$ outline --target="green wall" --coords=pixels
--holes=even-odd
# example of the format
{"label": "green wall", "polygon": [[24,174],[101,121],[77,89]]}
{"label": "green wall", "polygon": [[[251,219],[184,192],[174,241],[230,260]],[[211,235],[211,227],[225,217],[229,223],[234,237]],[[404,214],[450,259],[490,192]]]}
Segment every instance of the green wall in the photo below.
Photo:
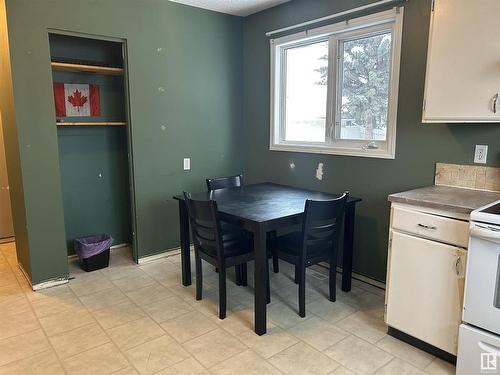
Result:
{"label": "green wall", "polygon": [[74,127],[70,126],[58,128],[60,168],[64,210],[66,239],[69,255],[74,253],[73,239],[98,233],[108,233],[114,238],[114,244],[131,243],[130,188],[128,170],[126,128],[121,126],[105,127]]}
{"label": "green wall", "polygon": [[24,270],[29,274],[31,273],[31,267],[28,243],[28,235],[24,197],[23,183],[18,138],[18,131],[16,125],[16,116],[14,104],[12,77],[9,52],[8,29],[7,31],[5,0],[0,0],[0,113],[3,131],[10,193],[14,229],[16,237],[16,247],[18,260]]}
{"label": "green wall", "polygon": [[[128,52],[130,114],[130,134],[135,196],[135,231],[138,255],[142,257],[179,246],[177,207],[171,196],[185,190],[199,190],[204,188],[204,179],[209,176],[240,172],[243,165],[241,149],[242,115],[242,19],[161,0],[114,0],[100,1],[54,0],[49,1],[7,0],[7,10],[20,159],[23,177],[32,279],[34,283],[67,275],[67,265],[63,205],[53,98],[48,39],[48,29],[65,30],[92,35],[107,36],[126,40]],[[187,172],[182,170],[183,157],[192,157],[192,170]]]}
{"label": "green wall", "polygon": [[[430,7],[430,0],[409,0],[405,7],[398,112],[396,160],[388,160],[286,152],[269,151],[269,66],[270,56],[269,39],[265,36],[265,32],[331,14],[368,3],[360,0],[296,0],[246,18],[244,22],[244,99],[246,175],[249,181],[271,181],[324,191],[339,192],[347,190],[364,200],[359,206],[356,222],[354,265],[355,271],[381,281],[385,280],[389,218],[388,194],[433,184],[434,162],[443,162],[471,164],[473,160],[474,144],[489,144],[489,165],[500,166],[500,125],[491,124],[449,125],[444,124],[426,125],[421,124],[421,108],[423,95]],[[318,162],[324,163],[324,179],[320,182],[314,177]],[[292,160],[296,166],[293,171],[288,166]]]}

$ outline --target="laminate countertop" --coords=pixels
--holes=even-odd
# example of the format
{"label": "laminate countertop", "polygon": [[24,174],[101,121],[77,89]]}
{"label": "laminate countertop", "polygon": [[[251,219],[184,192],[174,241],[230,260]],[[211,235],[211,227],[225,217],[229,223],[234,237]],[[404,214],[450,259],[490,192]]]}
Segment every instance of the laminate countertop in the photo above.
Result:
{"label": "laminate countertop", "polygon": [[440,209],[458,213],[470,214],[474,210],[500,199],[500,193],[469,189],[443,186],[430,186],[393,194],[389,195],[388,200],[394,203],[402,203],[427,207],[436,209]]}

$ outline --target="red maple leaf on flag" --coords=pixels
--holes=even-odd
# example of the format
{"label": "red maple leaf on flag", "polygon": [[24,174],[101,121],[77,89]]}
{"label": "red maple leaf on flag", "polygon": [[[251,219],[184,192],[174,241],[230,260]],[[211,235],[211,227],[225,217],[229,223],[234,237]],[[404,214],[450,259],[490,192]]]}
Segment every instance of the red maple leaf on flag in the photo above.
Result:
{"label": "red maple leaf on flag", "polygon": [[82,95],[80,91],[77,89],[76,89],[71,96],[68,97],[68,101],[75,107],[77,107],[77,110],[80,111],[80,107],[84,107],[83,106],[87,101],[87,97]]}

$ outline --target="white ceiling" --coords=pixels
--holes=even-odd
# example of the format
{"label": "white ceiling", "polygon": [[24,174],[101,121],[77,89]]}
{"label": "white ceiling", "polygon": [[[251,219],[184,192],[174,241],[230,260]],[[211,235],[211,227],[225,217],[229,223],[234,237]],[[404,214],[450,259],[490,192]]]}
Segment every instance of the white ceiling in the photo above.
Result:
{"label": "white ceiling", "polygon": [[197,7],[220,12],[238,16],[246,16],[291,0],[169,0],[171,1]]}

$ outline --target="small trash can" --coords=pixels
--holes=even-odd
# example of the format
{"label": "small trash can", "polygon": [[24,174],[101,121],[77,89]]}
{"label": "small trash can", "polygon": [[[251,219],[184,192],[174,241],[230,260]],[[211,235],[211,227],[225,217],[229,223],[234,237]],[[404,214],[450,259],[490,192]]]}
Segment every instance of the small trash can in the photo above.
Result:
{"label": "small trash can", "polygon": [[74,248],[80,260],[82,269],[89,272],[108,267],[109,265],[110,248],[113,242],[113,238],[107,234],[99,234],[96,235],[80,238],[74,240]]}

